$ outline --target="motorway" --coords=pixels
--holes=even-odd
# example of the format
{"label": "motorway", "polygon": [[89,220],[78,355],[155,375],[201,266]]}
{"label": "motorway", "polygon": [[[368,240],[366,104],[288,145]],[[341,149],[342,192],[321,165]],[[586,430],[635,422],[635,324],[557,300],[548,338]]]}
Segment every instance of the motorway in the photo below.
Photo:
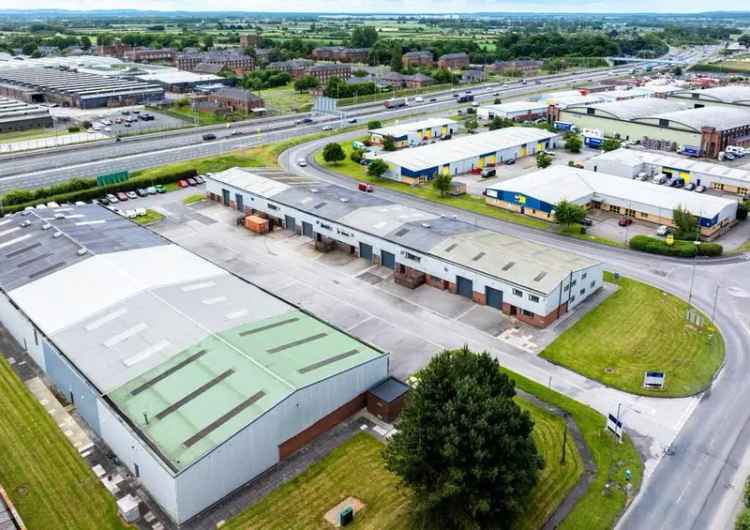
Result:
{"label": "motorway", "polygon": [[[425,103],[398,109],[384,109],[383,101],[344,107],[345,117],[341,119],[332,116],[315,118],[314,124],[297,124],[299,116],[270,118],[234,124],[227,128],[206,127],[159,133],[123,139],[119,142],[106,141],[83,145],[68,149],[47,150],[30,154],[0,156],[0,193],[15,188],[33,188],[76,177],[89,177],[124,170],[133,171],[189,159],[222,154],[235,149],[245,148],[318,132],[325,126],[337,128],[349,125],[346,120],[357,118],[360,122],[372,119],[384,120],[451,111],[459,108],[453,96],[455,89],[424,95]],[[478,101],[492,101],[495,97],[506,98],[570,87],[575,84],[593,81],[627,73],[632,67],[627,66],[606,69],[529,78],[526,84],[519,82],[502,85],[489,83],[470,88]],[[214,141],[203,141],[202,136],[208,129],[220,137]]]}
{"label": "motorway", "polygon": [[[511,367],[545,385],[551,373],[555,374],[554,388],[605,413],[614,412],[620,402],[626,411],[625,422],[645,456],[646,478],[642,490],[617,527],[631,530],[654,529],[723,529],[733,527],[733,517],[739,502],[745,477],[750,473],[750,406],[750,386],[745,381],[750,365],[750,289],[746,284],[750,265],[744,256],[693,262],[642,254],[567,238],[527,227],[480,216],[385,189],[377,189],[376,193],[389,199],[445,215],[453,215],[483,227],[595,258],[604,262],[606,269],[639,279],[686,299],[716,320],[726,342],[726,358],[725,365],[709,391],[695,398],[679,399],[638,398],[622,393],[588,389],[584,384],[565,384],[576,376],[538,358]],[[279,163],[293,173],[353,187],[351,180],[316,166],[312,156],[329,139],[296,146],[284,153]],[[298,167],[296,160],[307,159],[308,167]],[[351,138],[354,132],[333,139],[334,141]],[[695,279],[691,295],[689,291],[693,274]]]}

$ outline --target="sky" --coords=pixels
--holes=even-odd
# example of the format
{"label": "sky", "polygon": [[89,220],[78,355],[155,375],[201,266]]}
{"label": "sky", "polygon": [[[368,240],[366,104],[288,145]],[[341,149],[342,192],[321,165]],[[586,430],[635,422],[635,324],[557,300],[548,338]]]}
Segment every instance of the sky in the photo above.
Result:
{"label": "sky", "polygon": [[318,12],[342,13],[342,9],[349,13],[371,13],[375,12],[410,13],[506,12],[647,12],[678,13],[723,10],[749,10],[750,6],[745,0],[717,0],[711,3],[704,0],[631,0],[579,2],[567,0],[518,0],[514,1],[500,0],[349,0],[341,3],[330,0],[252,0],[245,2],[234,0],[149,0],[78,0],[74,2],[67,0],[24,0],[23,9],[65,9],[86,10],[109,9],[138,9],[172,11],[176,10],[197,11],[216,11],[220,10]]}

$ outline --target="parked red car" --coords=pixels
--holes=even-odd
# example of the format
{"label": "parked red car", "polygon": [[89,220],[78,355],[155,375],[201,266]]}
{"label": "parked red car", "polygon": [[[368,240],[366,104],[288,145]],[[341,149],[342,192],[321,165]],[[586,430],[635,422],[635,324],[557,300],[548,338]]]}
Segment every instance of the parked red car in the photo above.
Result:
{"label": "parked red car", "polygon": [[127,201],[128,199],[128,195],[124,192],[118,192],[116,195],[119,201]]}
{"label": "parked red car", "polygon": [[177,183],[180,188],[186,188],[190,186],[186,180],[179,180]]}
{"label": "parked red car", "polygon": [[633,222],[632,218],[624,216],[620,216],[618,223],[619,226],[624,227],[629,226]]}
{"label": "parked red car", "polygon": [[360,182],[359,184],[358,182],[358,190],[368,192],[372,192],[374,191],[374,187],[370,184],[364,182]]}

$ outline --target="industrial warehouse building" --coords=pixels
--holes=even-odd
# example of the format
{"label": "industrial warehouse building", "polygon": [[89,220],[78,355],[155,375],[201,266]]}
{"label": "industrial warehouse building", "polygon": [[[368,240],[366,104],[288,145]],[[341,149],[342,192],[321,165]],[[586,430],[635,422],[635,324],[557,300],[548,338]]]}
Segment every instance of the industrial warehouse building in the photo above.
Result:
{"label": "industrial warehouse building", "polygon": [[600,131],[604,136],[635,140],[651,139],[674,144],[679,151],[698,156],[715,157],[729,145],[750,145],[750,109],[722,107],[691,108],[685,103],[675,99],[653,98],[639,98],[630,100],[596,104],[571,106],[560,110],[555,120],[573,123],[580,129]]}
{"label": "industrial warehouse building", "polygon": [[385,154],[380,157],[388,164],[389,169],[384,176],[402,182],[413,183],[434,178],[439,173],[456,175],[469,172],[473,169],[502,164],[506,161],[532,156],[540,151],[556,148],[562,141],[562,135],[537,128],[513,127],[471,135],[464,136],[448,141]]}
{"label": "industrial warehouse building", "polygon": [[693,90],[682,90],[674,92],[670,97],[671,100],[684,102],[695,108],[701,108],[705,106],[716,106],[739,107],[750,108],[750,86],[742,85],[730,85],[726,86]]}
{"label": "industrial warehouse building", "polygon": [[565,166],[554,166],[503,181],[485,189],[485,197],[488,204],[519,212],[523,214],[548,220],[552,219],[555,205],[564,200],[590,208],[606,211],[659,225],[673,226],[672,215],[674,209],[683,207],[698,218],[702,234],[706,238],[714,237],[729,229],[736,221],[737,201],[687,191],[636,180],[626,179],[613,175]]}
{"label": "industrial warehouse building", "polygon": [[21,101],[0,96],[0,133],[12,131],[18,131],[36,128],[44,128],[53,126],[53,121],[48,109],[36,105],[32,105]]}
{"label": "industrial warehouse building", "polygon": [[164,95],[164,90],[160,85],[144,82],[108,77],[95,74],[50,68],[17,68],[15,69],[0,70],[0,95],[17,98],[30,103],[40,103],[45,102],[84,109],[139,104],[161,101]]}
{"label": "industrial warehouse building", "polygon": [[327,250],[338,247],[369,261],[394,270],[394,278],[397,283],[412,288],[425,284],[452,292],[497,309],[533,326],[544,327],[586,299],[602,286],[602,265],[597,261],[480,228],[475,225],[390,202],[375,195],[324,183],[290,184],[290,179],[282,174],[276,178],[255,174],[240,168],[233,168],[207,177],[207,191],[210,198],[246,213],[258,213],[269,218],[273,224],[312,239],[318,249]]}
{"label": "industrial warehouse building", "polygon": [[90,205],[28,212],[0,219],[0,320],[77,411],[175,522],[184,522],[226,496],[364,406],[368,390],[388,379],[388,356],[207,261],[102,207]]}
{"label": "industrial warehouse building", "polygon": [[159,85],[167,91],[174,92],[186,92],[191,91],[197,88],[220,84],[224,84],[226,80],[218,75],[210,74],[202,74],[175,69],[170,68],[155,72],[136,76],[138,80],[149,83],[154,83]]}
{"label": "industrial warehouse building", "polygon": [[747,195],[750,188],[750,170],[730,167],[718,164],[693,159],[659,153],[628,149],[619,149],[599,155],[588,160],[584,164],[585,169],[630,178],[643,174],[651,177],[663,174],[668,177],[681,178],[687,183],[691,182],[718,191],[737,194],[743,196]]}
{"label": "industrial warehouse building", "polygon": [[382,144],[385,137],[389,136],[393,138],[397,148],[407,147],[411,147],[441,139],[446,139],[451,137],[458,131],[460,124],[454,120],[446,118],[431,118],[418,121],[390,126],[371,130],[370,133],[370,140],[376,144]]}

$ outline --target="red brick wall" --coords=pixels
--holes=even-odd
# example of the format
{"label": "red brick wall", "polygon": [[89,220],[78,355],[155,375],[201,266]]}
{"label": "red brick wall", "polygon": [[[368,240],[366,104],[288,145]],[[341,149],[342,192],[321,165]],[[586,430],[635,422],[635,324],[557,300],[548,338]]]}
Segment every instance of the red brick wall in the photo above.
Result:
{"label": "red brick wall", "polygon": [[485,293],[475,292],[473,292],[472,296],[472,300],[476,303],[482,305],[486,305],[486,297]]}
{"label": "red brick wall", "polygon": [[399,415],[403,406],[406,394],[402,396],[391,404],[388,404],[378,398],[369,392],[367,392],[367,410],[375,416],[388,423],[392,423]]}
{"label": "red brick wall", "polygon": [[281,460],[285,459],[320,435],[326,432],[334,427],[342,421],[351,416],[365,406],[365,393],[362,393],[349,402],[340,407],[315,423],[311,426],[285,441],[279,445],[279,457]]}

